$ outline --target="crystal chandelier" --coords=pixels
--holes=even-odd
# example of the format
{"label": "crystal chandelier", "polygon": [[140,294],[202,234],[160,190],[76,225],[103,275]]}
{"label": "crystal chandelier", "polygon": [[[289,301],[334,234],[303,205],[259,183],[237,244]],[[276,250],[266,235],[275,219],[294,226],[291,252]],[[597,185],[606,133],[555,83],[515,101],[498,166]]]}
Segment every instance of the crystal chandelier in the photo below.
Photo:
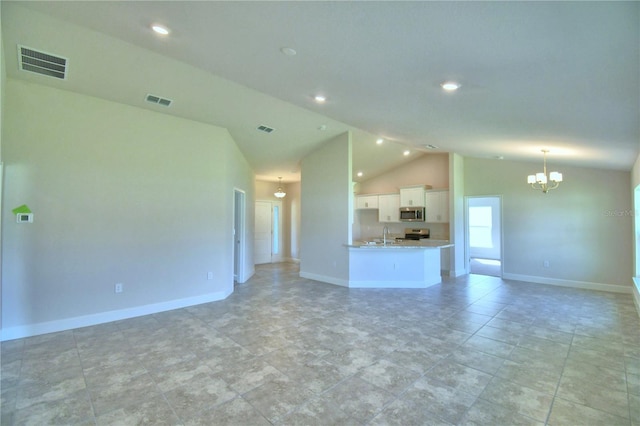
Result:
{"label": "crystal chandelier", "polygon": [[285,193],[281,185],[281,177],[279,177],[279,185],[276,192],[274,194],[275,197],[280,198],[284,198],[286,195],[286,191]]}
{"label": "crystal chandelier", "polygon": [[562,181],[563,179],[562,173],[556,172],[557,171],[551,172],[547,178],[546,155],[550,150],[542,150],[544,156],[543,165],[543,172],[537,173],[534,175],[529,175],[527,181],[533,189],[540,190],[544,193],[547,193],[549,190],[556,189]]}

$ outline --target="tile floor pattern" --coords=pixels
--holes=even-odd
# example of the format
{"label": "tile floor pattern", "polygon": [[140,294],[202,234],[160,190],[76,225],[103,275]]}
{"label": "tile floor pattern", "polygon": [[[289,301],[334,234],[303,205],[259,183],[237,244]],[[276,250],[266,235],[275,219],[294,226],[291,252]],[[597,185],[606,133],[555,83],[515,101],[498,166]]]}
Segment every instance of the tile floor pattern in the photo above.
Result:
{"label": "tile floor pattern", "polygon": [[212,425],[640,425],[640,321],[630,295],[579,290],[501,280],[495,277],[468,275],[424,290],[348,289],[299,278],[296,264],[259,265],[255,276],[224,301],[80,329],[1,343],[2,425],[126,425],[131,424]]}

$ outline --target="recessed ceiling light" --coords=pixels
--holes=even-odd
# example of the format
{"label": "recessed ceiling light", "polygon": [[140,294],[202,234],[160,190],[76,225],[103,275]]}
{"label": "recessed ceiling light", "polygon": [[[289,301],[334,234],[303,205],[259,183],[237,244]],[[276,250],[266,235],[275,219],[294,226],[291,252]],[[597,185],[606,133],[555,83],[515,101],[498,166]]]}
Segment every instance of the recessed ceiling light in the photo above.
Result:
{"label": "recessed ceiling light", "polygon": [[449,91],[450,92],[455,91],[461,87],[461,86],[459,83],[451,81],[447,81],[443,83],[442,82],[441,86],[445,91]]}
{"label": "recessed ceiling light", "polygon": [[381,145],[384,141],[384,139],[380,138],[376,140],[376,144]]}
{"label": "recessed ceiling light", "polygon": [[327,129],[327,125],[325,124],[323,124],[319,126],[318,129],[318,130],[323,131],[325,131]]}
{"label": "recessed ceiling light", "polygon": [[170,31],[169,30],[169,29],[164,26],[158,24],[154,24],[153,26],[152,24],[152,30],[158,34],[163,35],[168,35]]}
{"label": "recessed ceiling light", "polygon": [[410,151],[409,150],[405,150],[403,153],[404,156],[406,156],[410,155]]}
{"label": "recessed ceiling light", "polygon": [[314,98],[315,101],[319,103],[324,103],[326,101],[326,97],[322,95],[316,95]]}
{"label": "recessed ceiling light", "polygon": [[295,56],[297,53],[295,49],[288,47],[282,47],[280,50],[284,55],[289,56]]}
{"label": "recessed ceiling light", "polygon": [[357,173],[358,178],[359,177],[362,177],[363,175],[363,171],[362,173],[361,171]]}

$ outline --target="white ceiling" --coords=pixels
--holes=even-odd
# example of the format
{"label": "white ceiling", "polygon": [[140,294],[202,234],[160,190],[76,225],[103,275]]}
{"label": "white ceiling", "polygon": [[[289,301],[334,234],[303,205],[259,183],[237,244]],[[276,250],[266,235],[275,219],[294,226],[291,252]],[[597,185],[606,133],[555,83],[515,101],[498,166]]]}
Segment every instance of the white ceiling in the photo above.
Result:
{"label": "white ceiling", "polygon": [[[260,179],[299,180],[299,160],[322,142],[346,130],[354,131],[354,172],[364,170],[366,179],[425,152],[456,152],[466,156],[542,162],[541,148],[550,149],[549,163],[629,171],[640,151],[640,2],[249,2],[165,1],[13,2],[2,0],[2,27],[7,75],[217,125],[227,127]],[[15,51],[17,43],[69,58],[69,76],[66,82],[18,71]],[[168,110],[143,102],[149,92],[175,101]],[[439,85],[450,78],[463,84],[456,93],[445,93]],[[160,37],[150,30],[151,23],[160,23],[172,29],[168,37]],[[267,136],[255,128],[263,123],[277,130]],[[325,94],[327,102],[319,106],[313,100],[314,94]],[[279,50],[285,46],[297,50],[296,56],[286,56]],[[387,139],[381,147],[374,143],[378,136]],[[400,154],[408,147],[413,151],[408,158]],[[424,144],[437,145],[437,150],[425,150]]]}

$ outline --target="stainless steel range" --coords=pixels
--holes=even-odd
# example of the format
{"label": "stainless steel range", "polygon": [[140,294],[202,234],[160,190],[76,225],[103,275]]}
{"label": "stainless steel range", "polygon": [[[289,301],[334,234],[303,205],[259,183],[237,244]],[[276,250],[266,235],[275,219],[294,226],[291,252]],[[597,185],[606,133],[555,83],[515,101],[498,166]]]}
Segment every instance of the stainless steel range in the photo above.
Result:
{"label": "stainless steel range", "polygon": [[404,240],[417,240],[426,239],[430,238],[430,230],[427,228],[405,228],[405,233]]}

